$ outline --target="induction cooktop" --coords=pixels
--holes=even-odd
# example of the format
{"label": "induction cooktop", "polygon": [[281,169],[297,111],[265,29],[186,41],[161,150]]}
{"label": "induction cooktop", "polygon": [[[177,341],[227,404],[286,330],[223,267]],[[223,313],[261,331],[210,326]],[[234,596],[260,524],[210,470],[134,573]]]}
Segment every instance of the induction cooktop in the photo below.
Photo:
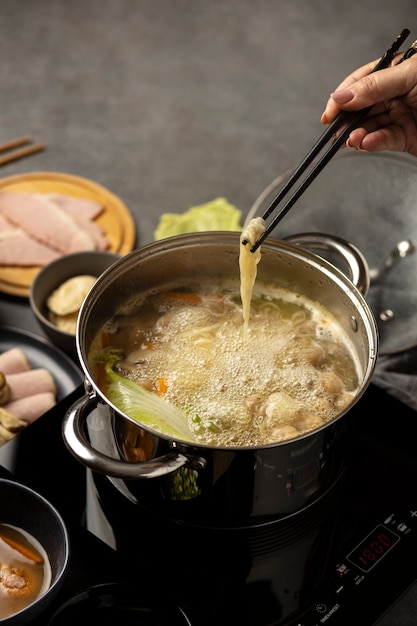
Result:
{"label": "induction cooktop", "polygon": [[[378,623],[389,610],[395,613],[401,608],[401,598],[417,581],[417,572],[413,556],[417,549],[417,457],[412,432],[417,413],[372,384],[352,412],[352,422],[349,434],[345,491],[335,539],[336,543],[326,579],[318,595],[305,611],[288,622],[288,626],[351,626],[355,621],[363,626],[370,626]],[[70,532],[72,551],[68,576],[54,604],[33,626],[46,626],[54,613],[66,602],[84,590],[106,583],[145,583],[146,577],[126,554],[115,550],[86,528],[86,497],[87,493],[86,470],[67,450],[61,436],[62,419],[66,411],[85,390],[81,386],[50,411],[11,441],[0,448],[0,475],[10,476],[35,488],[53,503],[65,519]],[[210,626],[203,615],[192,615],[192,626]],[[252,617],[246,626],[266,626]],[[284,622],[268,620],[267,626]]]}

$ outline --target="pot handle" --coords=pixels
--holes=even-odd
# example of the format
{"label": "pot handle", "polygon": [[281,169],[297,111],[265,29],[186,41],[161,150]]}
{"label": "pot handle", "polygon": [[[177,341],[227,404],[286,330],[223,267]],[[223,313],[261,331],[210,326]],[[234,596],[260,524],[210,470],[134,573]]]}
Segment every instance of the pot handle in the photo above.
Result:
{"label": "pot handle", "polygon": [[[168,474],[187,464],[187,466],[202,469],[203,458],[189,458],[174,450],[167,454],[142,462],[129,462],[109,457],[93,448],[86,432],[86,421],[91,412],[96,408],[99,402],[97,396],[87,394],[76,401],[66,413],[63,420],[62,431],[64,442],[71,453],[84,465],[99,473],[118,478],[131,479],[152,478]],[[175,448],[175,441],[171,445]]]}
{"label": "pot handle", "polygon": [[312,232],[308,232],[285,237],[283,240],[308,248],[334,252],[345,261],[348,269],[348,275],[351,281],[365,297],[370,287],[370,274],[368,264],[364,256],[356,246],[344,239],[334,235]]}

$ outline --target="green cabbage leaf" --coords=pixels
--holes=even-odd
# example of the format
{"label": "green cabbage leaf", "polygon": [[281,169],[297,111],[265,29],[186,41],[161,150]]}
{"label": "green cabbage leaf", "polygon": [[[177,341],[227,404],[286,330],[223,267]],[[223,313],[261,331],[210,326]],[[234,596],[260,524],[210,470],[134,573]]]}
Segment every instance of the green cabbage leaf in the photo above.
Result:
{"label": "green cabbage leaf", "polygon": [[113,368],[114,364],[121,358],[122,354],[118,349],[111,348],[102,350],[96,357],[97,361],[104,362],[107,382],[106,396],[113,405],[124,414],[153,429],[164,434],[180,438],[187,441],[195,441],[195,437],[188,425],[186,415],[171,403],[163,398],[115,372]]}
{"label": "green cabbage leaf", "polygon": [[180,214],[172,213],[163,213],[154,234],[154,239],[158,240],[185,233],[208,231],[219,231],[223,230],[232,231],[242,231],[241,220],[242,212],[237,208],[231,204],[224,198],[219,197],[207,203],[191,207],[186,211]]}

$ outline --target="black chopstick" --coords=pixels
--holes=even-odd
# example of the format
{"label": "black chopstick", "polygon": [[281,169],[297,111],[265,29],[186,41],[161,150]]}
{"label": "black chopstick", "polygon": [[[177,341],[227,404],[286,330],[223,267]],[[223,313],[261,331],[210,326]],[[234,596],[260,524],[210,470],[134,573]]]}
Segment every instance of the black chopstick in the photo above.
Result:
{"label": "black chopstick", "polygon": [[408,59],[412,56],[417,53],[417,40],[415,40],[404,54],[400,60],[398,64],[399,64]]}
{"label": "black chopstick", "polygon": [[[349,122],[333,142],[328,150],[317,163],[297,190],[280,210],[263,233],[251,248],[251,252],[255,252],[264,240],[268,236],[325,166],[344,143],[352,130],[358,126],[372,108],[371,106],[357,112],[352,118],[349,112],[341,111],[334,121],[322,134],[283,186],[262,215],[262,219],[267,219],[288,192],[295,184],[324,147],[325,145],[346,122],[351,117]],[[388,67],[393,58],[410,33],[409,29],[404,29],[398,36],[374,68],[372,72]],[[401,62],[416,52],[416,41],[401,59]]]}

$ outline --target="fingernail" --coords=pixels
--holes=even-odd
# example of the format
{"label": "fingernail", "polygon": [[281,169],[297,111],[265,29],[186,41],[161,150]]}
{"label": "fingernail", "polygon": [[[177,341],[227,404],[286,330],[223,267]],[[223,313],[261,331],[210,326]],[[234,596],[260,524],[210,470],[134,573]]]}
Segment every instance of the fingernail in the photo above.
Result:
{"label": "fingernail", "polygon": [[341,89],[341,90],[334,92],[330,94],[334,101],[338,103],[339,104],[344,104],[352,100],[354,96],[353,92],[349,89]]}
{"label": "fingernail", "polygon": [[322,116],[321,117],[321,123],[323,124],[327,124],[328,122],[326,112],[323,112]]}

